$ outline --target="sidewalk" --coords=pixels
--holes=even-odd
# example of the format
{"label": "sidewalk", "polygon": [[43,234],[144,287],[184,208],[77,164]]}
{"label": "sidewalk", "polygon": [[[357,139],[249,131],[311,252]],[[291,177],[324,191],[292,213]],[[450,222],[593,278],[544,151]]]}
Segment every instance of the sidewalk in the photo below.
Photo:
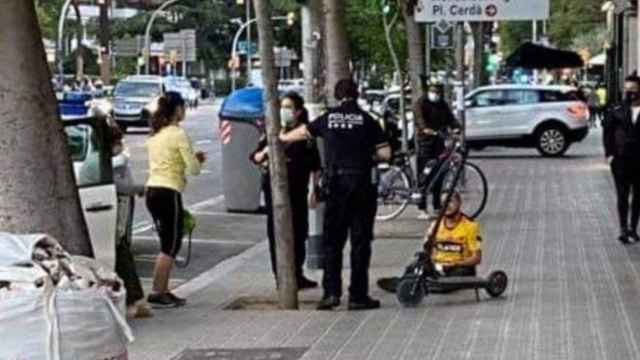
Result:
{"label": "sidewalk", "polygon": [[[575,145],[564,159],[543,159],[531,150],[495,149],[479,152],[473,160],[485,171],[490,183],[489,205],[482,217],[485,243],[480,275],[495,269],[504,269],[511,279],[505,298],[492,300],[483,293],[479,304],[472,291],[431,296],[417,309],[401,309],[394,296],[381,291],[374,286],[376,278],[400,273],[419,245],[424,227],[412,211],[393,223],[378,224],[371,275],[372,296],[382,299],[383,309],[366,312],[347,312],[344,305],[337,312],[316,312],[305,302],[301,311],[231,311],[222,309],[240,296],[275,296],[273,280],[269,270],[266,244],[262,243],[182,288],[189,296],[189,305],[182,309],[156,311],[154,319],[132,322],[137,341],[130,347],[130,359],[300,359],[309,360],[342,359],[348,360],[369,359],[635,359],[640,352],[640,244],[624,247],[616,241],[617,230],[612,183],[600,149],[599,132],[595,132],[582,144]],[[278,351],[259,350],[251,354],[233,356],[220,350],[269,348]],[[316,290],[302,294],[302,301],[317,301],[322,293]],[[309,272],[313,278],[320,280],[321,272]],[[197,352],[192,349],[210,349]]]}

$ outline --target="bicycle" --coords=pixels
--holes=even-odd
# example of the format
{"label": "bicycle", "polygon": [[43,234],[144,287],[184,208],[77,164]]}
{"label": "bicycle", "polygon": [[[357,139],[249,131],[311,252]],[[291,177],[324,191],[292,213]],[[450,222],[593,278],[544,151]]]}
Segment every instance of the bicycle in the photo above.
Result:
{"label": "bicycle", "polygon": [[[488,196],[488,187],[486,177],[480,168],[475,164],[467,161],[468,151],[458,136],[448,136],[442,132],[436,135],[445,139],[446,149],[440,157],[429,162],[422,171],[424,176],[420,177],[414,176],[410,161],[411,154],[401,152],[396,154],[390,166],[386,169],[382,166],[380,180],[378,186],[378,211],[376,219],[382,221],[393,220],[403,213],[409,204],[417,205],[432,192],[436,186],[441,185],[440,190],[452,190],[453,178],[462,163],[461,180],[455,185],[455,190],[460,193],[463,200],[463,213],[472,218],[478,217],[485,208]],[[440,196],[438,193],[432,196]]]}

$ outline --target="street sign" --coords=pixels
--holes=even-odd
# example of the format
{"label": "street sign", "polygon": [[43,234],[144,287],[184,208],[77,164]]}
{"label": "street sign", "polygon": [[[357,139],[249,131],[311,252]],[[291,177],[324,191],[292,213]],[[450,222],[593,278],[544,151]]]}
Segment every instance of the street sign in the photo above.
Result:
{"label": "street sign", "polygon": [[195,30],[192,29],[188,30],[182,30],[176,33],[163,33],[164,45],[164,54],[168,57],[172,51],[175,51],[177,55],[176,61],[181,62],[185,61],[185,55],[187,62],[195,62],[197,59],[196,36]]}
{"label": "street sign", "polygon": [[143,43],[142,36],[138,35],[135,37],[126,37],[114,40],[114,55],[121,57],[138,57],[142,51]]}
{"label": "street sign", "polygon": [[443,32],[442,27],[436,26],[432,30],[431,45],[432,49],[450,49],[454,47],[455,36],[454,35],[454,27],[448,27]]}
{"label": "street sign", "polygon": [[550,10],[549,0],[478,0],[472,1],[450,0],[419,0],[415,8],[415,22],[438,22],[443,20],[456,22],[475,21],[529,20],[539,20],[548,19]]}
{"label": "street sign", "polygon": [[[248,43],[245,41],[240,41],[238,44],[238,49],[237,53],[241,55],[246,55],[249,49]],[[258,49],[257,43],[253,42],[251,42],[250,50],[252,55],[257,53]]]}

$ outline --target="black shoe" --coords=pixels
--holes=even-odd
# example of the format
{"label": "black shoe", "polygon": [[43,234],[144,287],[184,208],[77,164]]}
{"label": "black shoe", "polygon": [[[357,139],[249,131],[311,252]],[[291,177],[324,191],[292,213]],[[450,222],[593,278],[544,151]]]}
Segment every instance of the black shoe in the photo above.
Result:
{"label": "black shoe", "polygon": [[630,244],[630,237],[628,233],[622,233],[618,238],[618,239],[623,245],[627,245]]}
{"label": "black shoe", "polygon": [[364,298],[366,299],[356,301],[350,300],[348,305],[348,309],[351,310],[368,310],[377,309],[381,307],[381,302],[378,300],[373,299],[369,297]]}
{"label": "black shoe", "polygon": [[186,299],[177,297],[177,296],[170,292],[167,293],[167,294],[172,300],[176,305],[178,307],[186,305]]}
{"label": "black shoe", "polygon": [[298,280],[298,289],[301,290],[316,288],[318,287],[318,283],[307,278],[303,276]]}
{"label": "black shoe", "polygon": [[176,301],[169,293],[163,293],[161,294],[155,293],[149,295],[147,299],[148,303],[154,308],[169,308],[181,306]]}
{"label": "black shoe", "polygon": [[328,296],[325,296],[317,305],[317,310],[332,310],[340,305],[340,298],[336,296],[332,295]]}

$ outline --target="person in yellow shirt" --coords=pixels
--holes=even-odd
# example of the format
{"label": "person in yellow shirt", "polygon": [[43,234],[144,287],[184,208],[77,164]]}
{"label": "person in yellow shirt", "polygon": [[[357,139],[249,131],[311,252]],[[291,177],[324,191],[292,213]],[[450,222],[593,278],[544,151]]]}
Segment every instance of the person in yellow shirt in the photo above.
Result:
{"label": "person in yellow shirt", "polygon": [[154,271],[153,289],[147,301],[155,307],[174,307],[186,305],[186,300],[178,297],[171,293],[168,288],[170,276],[176,256],[180,250],[184,233],[183,224],[183,216],[184,212],[181,193],[185,190],[187,175],[196,175],[200,173],[202,164],[206,161],[206,154],[202,152],[194,152],[190,138],[180,126],[185,117],[185,101],[178,92],[168,92],[158,99],[158,108],[150,121],[151,135],[144,145],[148,153],[149,175],[146,185],[146,203],[160,238],[161,251],[156,260]]}
{"label": "person in yellow shirt", "polygon": [[[482,257],[481,247],[482,241],[479,224],[466,216],[461,212],[462,200],[459,193],[453,192],[450,201],[435,238],[435,242],[431,256],[433,262],[436,268],[441,270],[447,276],[476,276],[476,266],[481,263]],[[429,240],[429,237],[432,232],[436,222],[433,222],[425,234],[425,246]],[[442,203],[446,198],[447,194],[442,194]]]}

